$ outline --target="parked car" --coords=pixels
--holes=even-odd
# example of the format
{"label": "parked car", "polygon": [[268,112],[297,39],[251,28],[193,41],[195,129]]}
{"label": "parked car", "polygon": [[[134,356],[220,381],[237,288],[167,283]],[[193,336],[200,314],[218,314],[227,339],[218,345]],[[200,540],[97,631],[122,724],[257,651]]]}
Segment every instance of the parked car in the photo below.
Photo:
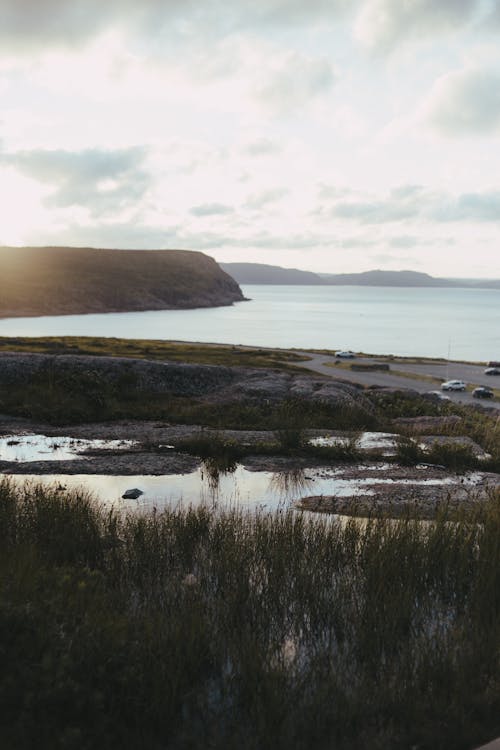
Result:
{"label": "parked car", "polygon": [[439,400],[444,401],[451,401],[450,397],[438,390],[432,390],[427,392],[427,395],[434,397]]}
{"label": "parked car", "polygon": [[487,387],[478,387],[473,390],[472,395],[475,398],[494,398],[494,393],[492,389]]}
{"label": "parked car", "polygon": [[350,359],[355,358],[355,354],[350,351],[347,350],[343,351],[339,351],[335,352],[335,356],[338,358],[343,358]]}
{"label": "parked car", "polygon": [[484,374],[493,376],[496,375],[500,375],[500,366],[498,367],[489,367],[484,370]]}
{"label": "parked car", "polygon": [[466,391],[466,383],[461,380],[449,380],[441,384],[441,389],[445,391]]}
{"label": "parked car", "polygon": [[496,368],[500,368],[500,361],[491,361],[487,363],[488,368],[489,367]]}

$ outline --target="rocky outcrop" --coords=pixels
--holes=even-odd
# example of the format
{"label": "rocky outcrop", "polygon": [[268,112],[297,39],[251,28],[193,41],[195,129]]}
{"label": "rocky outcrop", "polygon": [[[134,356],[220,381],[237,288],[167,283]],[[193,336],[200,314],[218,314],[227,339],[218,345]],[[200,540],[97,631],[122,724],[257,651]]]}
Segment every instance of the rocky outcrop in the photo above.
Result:
{"label": "rocky outcrop", "polygon": [[260,403],[266,402],[273,403],[293,399],[337,405],[354,406],[369,413],[373,412],[373,406],[365,396],[361,386],[337,381],[330,378],[315,378],[300,374],[273,370],[176,363],[127,358],[13,353],[1,353],[0,358],[0,387],[26,385],[33,383],[54,383],[71,388],[86,383],[94,388],[112,386],[146,394],[170,394],[177,397],[187,397],[212,402],[226,403],[242,401]]}

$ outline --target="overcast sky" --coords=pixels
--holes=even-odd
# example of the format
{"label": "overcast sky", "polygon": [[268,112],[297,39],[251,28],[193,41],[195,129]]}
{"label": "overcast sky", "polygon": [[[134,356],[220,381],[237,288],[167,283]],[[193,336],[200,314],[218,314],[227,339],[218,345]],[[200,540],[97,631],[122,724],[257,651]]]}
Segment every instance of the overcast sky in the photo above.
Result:
{"label": "overcast sky", "polygon": [[182,248],[202,250],[221,261],[254,261],[328,272],[405,268],[448,276],[500,277],[500,0],[179,0],[0,0],[0,244],[62,244],[133,248]]}

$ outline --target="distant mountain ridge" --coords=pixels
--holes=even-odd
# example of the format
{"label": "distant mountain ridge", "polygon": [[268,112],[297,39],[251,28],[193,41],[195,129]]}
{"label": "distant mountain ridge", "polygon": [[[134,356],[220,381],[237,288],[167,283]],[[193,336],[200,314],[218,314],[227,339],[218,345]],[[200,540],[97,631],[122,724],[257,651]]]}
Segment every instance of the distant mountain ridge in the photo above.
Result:
{"label": "distant mountain ridge", "polygon": [[456,285],[451,280],[433,277],[426,273],[402,270],[400,271],[392,271],[375,270],[360,273],[342,274],[322,274],[322,277],[327,285],[356,285],[379,286],[420,287],[451,287]]}
{"label": "distant mountain ridge", "polygon": [[273,284],[278,285],[282,284],[299,285],[321,285],[326,282],[316,273],[270,265],[253,263],[220,263],[221,268],[239,283],[248,284]]}
{"label": "distant mountain ridge", "polygon": [[304,285],[339,285],[409,287],[425,287],[458,288],[463,287],[500,289],[500,280],[438,278],[425,273],[406,270],[394,271],[375,270],[358,273],[330,274],[305,271],[263,264],[247,263],[220,263],[221,267],[240,284]]}
{"label": "distant mountain ridge", "polygon": [[36,316],[116,312],[225,306],[245,299],[236,281],[220,268],[214,259],[200,252],[181,250],[119,250],[88,248],[54,247],[0,247],[0,317]]}

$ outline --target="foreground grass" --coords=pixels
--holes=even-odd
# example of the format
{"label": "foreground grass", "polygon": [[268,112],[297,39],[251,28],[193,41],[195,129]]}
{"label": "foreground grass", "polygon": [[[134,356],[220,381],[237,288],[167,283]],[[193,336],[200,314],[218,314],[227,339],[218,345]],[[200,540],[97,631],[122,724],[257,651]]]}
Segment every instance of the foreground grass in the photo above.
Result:
{"label": "foreground grass", "polygon": [[450,524],[443,518],[424,527],[412,520],[341,524],[312,521],[295,514],[243,516],[236,513],[212,515],[205,509],[126,517],[98,509],[86,494],[67,494],[31,486],[19,489],[5,480],[0,486],[0,623],[2,656],[0,746],[7,748],[248,748],[252,750],[290,748],[405,748],[466,750],[500,732],[500,500],[494,500],[479,519]]}

